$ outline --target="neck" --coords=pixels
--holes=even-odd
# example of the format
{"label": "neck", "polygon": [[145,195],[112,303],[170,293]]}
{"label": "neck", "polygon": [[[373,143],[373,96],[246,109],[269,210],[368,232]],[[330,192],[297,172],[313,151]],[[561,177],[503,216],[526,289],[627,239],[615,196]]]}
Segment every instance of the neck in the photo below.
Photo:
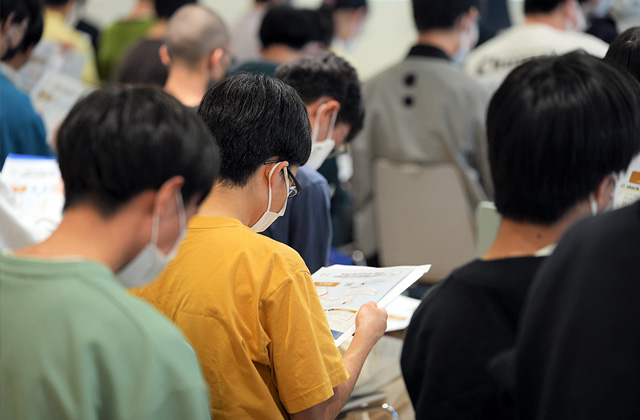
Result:
{"label": "neck", "polygon": [[483,257],[484,260],[500,259],[504,258],[515,257],[533,256],[540,250],[548,246],[556,243],[571,225],[588,214],[588,210],[582,204],[571,210],[558,221],[550,225],[544,225],[525,222],[520,222],[509,219],[503,219],[500,225],[495,239],[492,245]]}
{"label": "neck", "polygon": [[149,30],[147,33],[146,38],[151,39],[160,39],[164,38],[166,31],[168,23],[167,19],[159,19]]}
{"label": "neck", "polygon": [[224,217],[237,219],[246,226],[250,226],[258,220],[264,209],[258,215],[246,204],[253,201],[252,198],[255,195],[248,183],[245,187],[228,187],[216,182],[211,192],[202,204],[197,215],[208,217]]}
{"label": "neck", "polygon": [[440,49],[446,53],[448,57],[453,57],[460,46],[460,34],[453,30],[431,30],[419,33],[418,39],[418,43],[431,45]]}
{"label": "neck", "polygon": [[[134,226],[140,226],[141,220],[137,220],[130,214],[119,214],[107,219],[88,206],[78,206],[66,211],[64,218],[58,228],[52,233],[50,237],[41,243],[15,252],[15,256],[36,257],[44,259],[71,258],[76,258],[98,262],[104,264],[114,272],[119,271],[145,244],[136,244],[135,231]],[[151,227],[149,219],[149,232]]]}
{"label": "neck", "polygon": [[549,26],[559,30],[566,30],[566,23],[563,18],[561,14],[557,13],[533,13],[525,15],[524,24],[526,25],[537,24],[541,24]]}
{"label": "neck", "polygon": [[199,105],[208,87],[210,81],[207,70],[204,64],[193,69],[179,63],[176,63],[171,65],[166,83],[164,87],[165,91],[173,96],[186,106],[190,107],[194,107]]}
{"label": "neck", "polygon": [[139,0],[133,10],[129,14],[126,19],[129,20],[140,20],[150,18],[155,15],[155,11],[153,2],[148,0]]}
{"label": "neck", "polygon": [[262,58],[267,61],[277,63],[285,63],[290,62],[300,57],[302,54],[301,52],[293,49],[284,45],[272,45],[262,51]]}

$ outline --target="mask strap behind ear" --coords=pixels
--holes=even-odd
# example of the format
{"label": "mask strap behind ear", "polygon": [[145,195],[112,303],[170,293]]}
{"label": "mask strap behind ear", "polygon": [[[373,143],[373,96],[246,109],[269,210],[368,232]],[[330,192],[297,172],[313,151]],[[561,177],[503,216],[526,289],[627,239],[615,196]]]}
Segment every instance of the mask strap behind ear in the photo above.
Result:
{"label": "mask strap behind ear", "polygon": [[332,114],[331,124],[330,125],[330,129],[326,139],[332,139],[333,132],[335,127],[338,112],[337,111]]}
{"label": "mask strap behind ear", "polygon": [[593,193],[592,192],[589,196],[589,200],[591,211],[592,216],[596,216],[598,213],[598,211],[597,202]]}
{"label": "mask strap behind ear", "polygon": [[324,103],[319,106],[319,107],[316,113],[313,130],[312,137],[312,143],[313,143],[317,142],[318,138],[318,133],[320,121],[319,122],[319,117],[322,111],[326,106],[328,104]]}

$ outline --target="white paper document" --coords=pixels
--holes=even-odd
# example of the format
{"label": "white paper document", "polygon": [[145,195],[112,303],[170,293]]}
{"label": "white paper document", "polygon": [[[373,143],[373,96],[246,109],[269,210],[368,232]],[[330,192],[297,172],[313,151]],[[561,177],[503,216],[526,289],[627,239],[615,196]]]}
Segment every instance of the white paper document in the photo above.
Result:
{"label": "white paper document", "polygon": [[638,155],[632,161],[627,171],[620,179],[616,187],[615,200],[615,204],[616,208],[624,207],[632,204],[640,200],[640,155]]}
{"label": "white paper document", "polygon": [[18,74],[22,85],[26,90],[30,92],[46,73],[54,72],[65,75],[79,81],[89,57],[86,53],[81,53],[73,48],[66,47],[61,43],[49,40],[41,40],[34,49],[27,63],[19,70]]}
{"label": "white paper document", "polygon": [[322,268],[312,275],[313,280],[334,338],[337,346],[355,332],[355,320],[357,312],[362,305],[370,301],[376,302],[379,307],[386,307],[404,291],[429,271],[431,265],[415,266],[406,266],[379,268],[335,265]]}
{"label": "white paper document", "polygon": [[31,91],[30,95],[35,109],[42,117],[46,128],[47,136],[47,141],[51,144],[52,138],[58,127],[66,117],[71,109],[80,98],[92,90],[89,86],[83,83],[79,80],[58,72],[46,72],[35,85]]}
{"label": "white paper document", "polygon": [[64,201],[63,186],[58,164],[55,158],[9,154],[6,160],[0,176],[3,182],[11,188],[15,195],[15,204],[19,210],[34,220],[44,220],[59,221],[62,216],[62,208]]}

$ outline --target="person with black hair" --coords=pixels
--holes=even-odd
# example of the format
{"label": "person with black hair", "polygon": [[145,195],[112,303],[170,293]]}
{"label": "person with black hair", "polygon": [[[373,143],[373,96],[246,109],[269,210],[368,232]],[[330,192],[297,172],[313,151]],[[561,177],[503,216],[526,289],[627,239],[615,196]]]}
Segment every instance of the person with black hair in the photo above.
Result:
{"label": "person with black hair", "polygon": [[40,0],[23,0],[23,5],[28,13],[25,19],[28,23],[24,35],[20,44],[6,52],[3,60],[0,64],[0,108],[2,112],[0,116],[0,171],[3,167],[6,157],[10,153],[52,157],[54,154],[47,142],[46,130],[43,120],[35,110],[28,94],[21,88],[17,71],[28,59],[35,45],[39,42],[43,32],[43,5]]}
{"label": "person with black hair", "polygon": [[[351,145],[354,164],[353,186],[355,211],[354,234],[356,245],[369,261],[377,255],[377,239],[375,235],[375,199],[373,180],[374,165],[378,158],[423,165],[452,164],[458,169],[471,210],[491,192],[489,167],[486,155],[485,114],[490,95],[488,91],[461,71],[455,63],[467,54],[476,41],[479,0],[413,0],[413,16],[418,32],[418,43],[412,47],[406,59],[365,83],[364,94],[367,113],[363,130]],[[450,245],[445,238],[438,238],[444,248]]]}
{"label": "person with black hair", "polygon": [[581,50],[600,58],[604,57],[608,44],[592,35],[584,33],[587,28],[587,19],[580,0],[525,0],[524,5],[525,18],[523,23],[509,28],[471,52],[464,65],[467,73],[477,78],[494,91],[510,71],[519,65],[535,57],[562,54],[577,50]]}
{"label": "person with black hair", "polygon": [[97,85],[99,81],[94,50],[92,45],[86,34],[70,26],[67,21],[77,14],[77,10],[82,0],[45,0],[44,28],[43,39],[59,43],[65,48],[73,48],[76,52],[84,57],[85,63],[81,77],[82,81],[90,85]]}
{"label": "person with black hair", "polygon": [[318,43],[318,34],[317,25],[309,11],[292,7],[287,5],[271,7],[263,18],[259,33],[260,40],[262,47],[260,60],[244,62],[231,70],[230,74],[235,74],[245,72],[265,74],[269,76],[275,76],[276,69],[280,64],[292,61],[306,54],[318,51],[321,47]]}
{"label": "person with black hair", "polygon": [[331,47],[340,52],[351,52],[362,31],[368,10],[367,4],[367,0],[323,0],[319,10],[327,16],[331,24],[333,34],[333,38],[331,42]]}
{"label": "person with black hair", "polygon": [[[488,367],[494,356],[514,345],[527,293],[537,272],[562,236],[576,221],[605,211],[611,204],[616,174],[626,169],[633,155],[640,150],[640,85],[627,74],[591,56],[581,53],[572,53],[565,56],[535,59],[519,67],[509,75],[491,100],[487,117],[489,155],[495,192],[495,205],[502,218],[497,235],[491,247],[483,257],[459,268],[428,293],[413,316],[406,335],[401,364],[403,373],[418,419],[514,419],[511,402],[489,372]],[[540,393],[530,387],[524,397],[527,402],[524,418],[538,418],[529,409]],[[549,282],[549,295],[536,300],[545,314],[557,291],[555,283]],[[549,340],[550,349],[559,343],[558,338],[566,334],[547,334],[555,323],[536,328]],[[528,360],[532,372],[543,372],[547,369],[534,358]],[[571,357],[588,350],[588,346],[575,349],[562,364],[569,366]],[[575,411],[569,417],[553,416],[548,418],[586,418]],[[575,388],[562,386],[570,394]],[[541,352],[538,356],[552,354]]]}
{"label": "person with black hair", "polygon": [[260,26],[265,15],[271,7],[284,4],[290,4],[291,0],[254,0],[251,6],[233,25],[231,31],[231,39],[232,43],[231,48],[237,61],[243,62],[259,60],[261,55],[261,48],[259,34]]}
{"label": "person with black hair", "polygon": [[[637,356],[640,349],[640,314],[637,302],[640,297],[638,258],[640,250],[640,202],[622,209],[582,221],[567,232],[553,254],[537,273],[525,306],[511,363],[519,419],[571,419],[592,420],[599,419],[636,419],[640,417],[639,384],[640,366]],[[596,171],[602,173],[607,169],[617,172],[623,169],[632,156],[640,153],[638,134],[640,130],[640,84],[624,71],[606,69],[607,63],[592,66],[592,79],[603,82],[590,84],[568,96],[568,100],[588,92],[598,92],[597,97],[585,99],[585,107],[592,109],[593,115],[582,121],[593,121],[594,127],[582,132],[581,144],[592,148],[592,157],[582,165],[590,175],[582,183],[593,182]],[[616,147],[617,166],[606,151]],[[568,167],[563,173],[584,176]],[[577,114],[570,119],[582,118]]]}
{"label": "person with black hair", "polygon": [[206,93],[198,111],[218,143],[222,159],[220,177],[196,218],[190,223],[187,236],[175,260],[156,282],[133,292],[152,303],[178,324],[193,345],[209,385],[213,417],[217,419],[278,418],[304,419],[335,418],[349,396],[367,355],[386,329],[386,312],[371,302],[362,306],[357,316],[357,328],[352,345],[342,359],[337,349],[309,271],[298,254],[287,246],[257,233],[264,230],[286,210],[288,198],[302,193],[296,178],[297,169],[306,163],[311,150],[311,129],[305,106],[295,90],[280,80],[263,75],[240,74],[225,78]]}
{"label": "person with black hair", "polygon": [[[622,68],[629,72],[640,82],[640,27],[634,27],[625,31],[616,38],[611,45],[604,59],[606,61]],[[617,208],[628,205],[640,200],[640,177],[637,175],[640,170],[640,153],[632,161],[626,173],[622,174],[618,182],[614,205]]]}
{"label": "person with black hair", "polygon": [[93,92],[76,104],[60,127],[57,138],[59,164],[65,191],[65,214],[59,227],[44,242],[10,253],[0,253],[0,408],[0,417],[8,419],[209,419],[206,389],[194,352],[176,328],[149,305],[129,295],[124,287],[139,286],[154,280],[173,255],[191,218],[207,195],[217,175],[220,164],[218,148],[203,122],[191,111],[159,89],[111,87]]}
{"label": "person with black hair", "polygon": [[265,230],[264,234],[280,242],[287,244],[300,253],[311,273],[328,264],[329,251],[332,243],[332,227],[330,193],[326,179],[317,171],[332,151],[343,143],[351,140],[361,129],[364,116],[364,107],[359,79],[355,69],[343,59],[328,51],[324,51],[305,56],[277,68],[276,77],[294,88],[301,96],[307,108],[312,129],[312,150],[308,163],[298,169],[297,177],[304,191],[301,195],[291,202],[286,213]]}
{"label": "person with black hair", "polygon": [[229,35],[224,21],[214,12],[202,6],[196,5],[185,5],[176,11],[169,20],[164,43],[159,50],[162,61],[169,70],[168,79],[163,89],[185,105],[194,109],[198,107],[209,86],[224,77],[231,60],[229,49]]}
{"label": "person with black hair", "polygon": [[0,5],[0,58],[4,58],[7,51],[19,47],[29,22],[28,14],[28,10],[25,3],[19,0],[1,0]]}
{"label": "person with black hair", "polygon": [[121,83],[135,85],[147,85],[163,87],[167,81],[168,69],[161,60],[159,51],[164,42],[169,19],[180,7],[189,4],[196,4],[198,0],[154,0],[154,6],[156,13],[156,22],[148,31],[144,38],[133,44],[124,52],[115,72],[114,81]]}

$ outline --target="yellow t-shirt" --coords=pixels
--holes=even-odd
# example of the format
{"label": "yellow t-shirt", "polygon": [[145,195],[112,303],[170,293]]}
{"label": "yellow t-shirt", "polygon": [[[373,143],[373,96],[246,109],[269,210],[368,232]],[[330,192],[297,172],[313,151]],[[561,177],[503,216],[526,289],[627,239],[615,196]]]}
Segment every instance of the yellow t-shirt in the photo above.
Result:
{"label": "yellow t-shirt", "polygon": [[255,233],[235,219],[211,217],[194,217],[176,257],[156,281],[145,287],[131,292],[149,301],[176,323],[188,338],[197,354],[210,389],[212,416],[217,419],[267,419],[288,418],[287,414],[302,411],[328,399],[334,394],[332,388],[347,380],[348,375],[334,341],[309,272],[300,256],[292,248]]}
{"label": "yellow t-shirt", "polygon": [[81,32],[69,26],[66,22],[63,14],[50,10],[45,10],[43,38],[49,40],[61,43],[75,48],[78,52],[86,55],[87,59],[81,76],[82,81],[90,85],[97,86],[99,81],[95,56],[93,49],[88,37]]}

